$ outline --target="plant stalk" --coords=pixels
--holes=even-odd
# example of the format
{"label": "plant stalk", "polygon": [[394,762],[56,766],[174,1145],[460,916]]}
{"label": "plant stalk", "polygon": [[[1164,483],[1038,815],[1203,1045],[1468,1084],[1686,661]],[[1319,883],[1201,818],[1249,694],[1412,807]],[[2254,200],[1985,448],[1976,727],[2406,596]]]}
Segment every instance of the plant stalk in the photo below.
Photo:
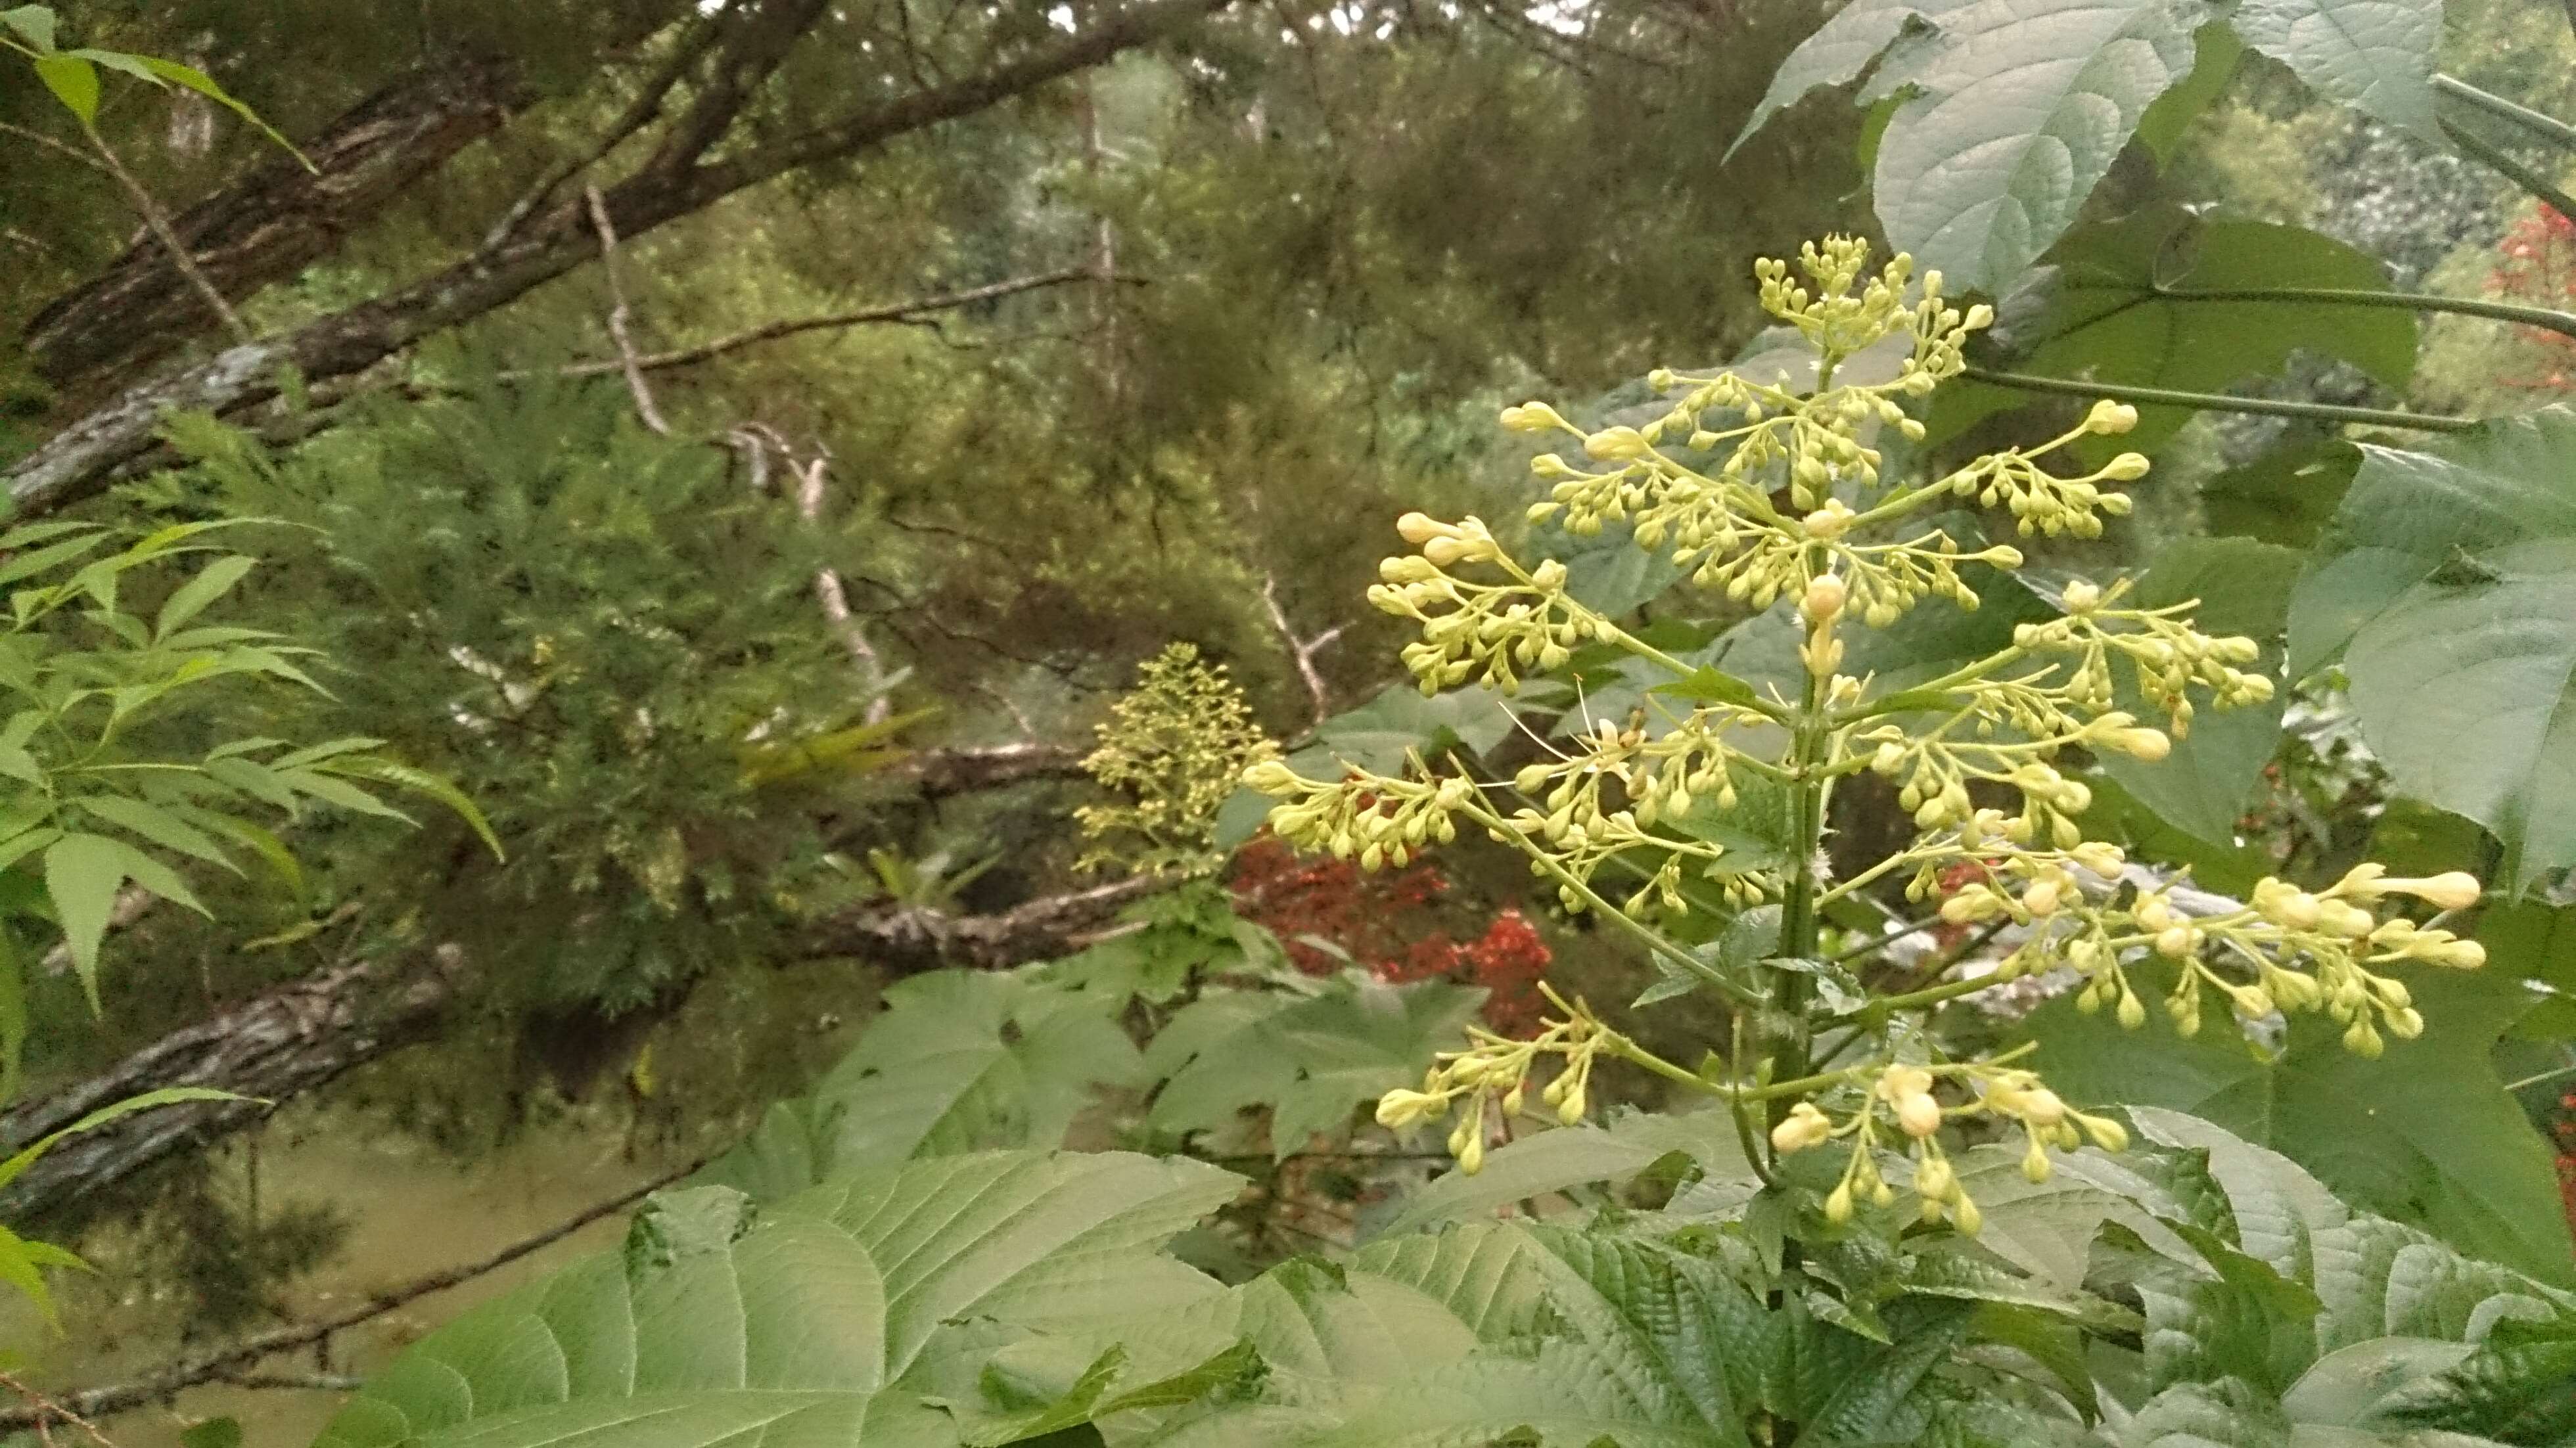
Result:
{"label": "plant stalk", "polygon": [[2529,326],[2576,338],[2576,315],[2547,308],[2493,301],[2361,289],[2308,287],[2183,288],[2155,287],[2151,294],[2160,301],[2257,302],[2307,303],[2457,314]]}
{"label": "plant stalk", "polygon": [[2559,146],[2576,149],[2576,127],[2446,74],[2436,73],[2430,82],[2436,91],[2464,102]]}
{"label": "plant stalk", "polygon": [[1969,366],[1960,373],[1967,380],[2018,390],[2086,398],[2306,419],[2327,422],[2439,432],[2467,432],[2483,424],[2477,419],[2330,404],[2241,397],[2231,395],[2053,378]]}

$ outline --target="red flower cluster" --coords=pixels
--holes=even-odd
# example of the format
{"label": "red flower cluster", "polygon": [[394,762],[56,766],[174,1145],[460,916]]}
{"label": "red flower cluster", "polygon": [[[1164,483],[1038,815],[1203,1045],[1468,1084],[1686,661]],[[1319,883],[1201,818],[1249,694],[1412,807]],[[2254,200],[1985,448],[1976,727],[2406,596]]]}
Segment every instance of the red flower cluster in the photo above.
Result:
{"label": "red flower cluster", "polygon": [[[2537,213],[2516,223],[2499,245],[2500,261],[2488,280],[2489,291],[2511,299],[2565,309],[2576,308],[2576,222],[2553,209],[2543,206]],[[2539,376],[2512,380],[2512,385],[2539,390],[2563,390],[2576,385],[2576,340],[2552,331],[2527,327],[2524,334],[2545,349],[2551,360],[2547,372]]]}
{"label": "red flower cluster", "polygon": [[1440,918],[1453,890],[1447,877],[1430,864],[1372,874],[1330,857],[1303,857],[1266,835],[1236,853],[1230,885],[1238,912],[1278,936],[1294,964],[1311,975],[1329,975],[1354,962],[1382,981],[1397,982],[1444,979],[1488,989],[1484,1015],[1495,1028],[1508,1034],[1534,1028],[1543,1005],[1535,988],[1553,953],[1518,908],[1503,908],[1463,942]]}
{"label": "red flower cluster", "polygon": [[2562,1096],[2553,1134],[2557,1150],[2556,1163],[2562,1194],[2571,1229],[2576,1229],[2576,1091]]}

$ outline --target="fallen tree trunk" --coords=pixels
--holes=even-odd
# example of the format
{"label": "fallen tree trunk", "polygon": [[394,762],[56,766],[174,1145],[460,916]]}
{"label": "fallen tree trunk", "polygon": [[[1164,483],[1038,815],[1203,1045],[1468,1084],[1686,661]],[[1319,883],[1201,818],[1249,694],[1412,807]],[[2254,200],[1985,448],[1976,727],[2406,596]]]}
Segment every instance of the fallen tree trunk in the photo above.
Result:
{"label": "fallen tree trunk", "polygon": [[350,1070],[432,1036],[460,982],[456,960],[432,957],[398,964],[362,962],[276,987],[198,1023],[173,1031],[94,1077],[0,1113],[0,1137],[10,1150],[69,1126],[93,1110],[145,1091],[180,1085],[231,1091],[245,1100],[191,1104],[138,1113],[99,1130],[68,1137],[38,1159],[0,1195],[0,1219],[16,1224],[62,1211],[125,1181],[170,1155],[254,1124],[273,1104],[317,1089]]}
{"label": "fallen tree trunk", "polygon": [[[76,1207],[183,1151],[197,1149],[254,1124],[275,1105],[321,1088],[352,1070],[433,1038],[464,984],[465,966],[452,950],[396,965],[364,962],[281,985],[139,1049],[103,1073],[0,1113],[0,1143],[12,1152],[102,1106],[148,1090],[173,1086],[204,1086],[253,1099],[185,1105],[142,1112],[61,1142],[0,1193],[0,1220],[17,1227]],[[860,906],[818,922],[777,963],[783,966],[817,959],[857,957],[900,975],[950,965],[997,969],[1071,953],[1098,936],[1121,906],[1165,886],[1147,877],[1041,898],[993,915],[963,915],[882,905]]]}

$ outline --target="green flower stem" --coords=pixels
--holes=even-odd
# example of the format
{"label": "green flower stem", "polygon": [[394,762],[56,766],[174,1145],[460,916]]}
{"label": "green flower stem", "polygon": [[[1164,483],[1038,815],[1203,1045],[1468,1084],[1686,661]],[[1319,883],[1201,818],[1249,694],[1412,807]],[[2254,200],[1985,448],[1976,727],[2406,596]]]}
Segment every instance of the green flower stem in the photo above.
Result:
{"label": "green flower stem", "polygon": [[2437,73],[2431,80],[2436,91],[2467,103],[2560,146],[2576,150],[2576,127],[2450,76]]}
{"label": "green flower stem", "polygon": [[1883,997],[1873,1003],[1876,1009],[1891,1013],[1939,1004],[1991,988],[2004,983],[1989,976],[1947,983],[1912,992]]}
{"label": "green flower stem", "polygon": [[2576,198],[2571,198],[2548,178],[2520,161],[2508,152],[2461,126],[2445,119],[2440,123],[2444,134],[2457,149],[2512,180],[2530,195],[2564,215],[2576,217]]}
{"label": "green flower stem", "polygon": [[1543,851],[1526,847],[1524,834],[1501,815],[1473,799],[1460,812],[1513,840],[1524,842],[1521,852],[1562,885],[1575,893],[1594,913],[1613,922],[1647,946],[1651,952],[1676,963],[1737,1000],[1746,999],[1733,983],[1705,962],[1627,914]]}
{"label": "green flower stem", "polygon": [[2269,399],[2053,378],[1969,366],[1960,373],[1967,380],[2018,390],[2086,398],[2306,419],[2327,422],[2439,432],[2466,432],[2482,425],[2481,420],[2383,409]]}
{"label": "green flower stem", "polygon": [[[1821,841],[1827,782],[1818,773],[1828,762],[1832,723],[1824,706],[1824,683],[1811,668],[1806,673],[1789,759],[1795,792],[1795,816],[1790,843],[1792,866],[1782,902],[1780,954],[1797,959],[1813,958],[1817,949],[1818,882],[1815,859]],[[1808,1073],[1811,1041],[1807,1010],[1813,981],[1802,972],[1777,971],[1773,1000],[1779,1034],[1771,1054],[1773,1074],[1802,1077]],[[1775,1110],[1772,1124],[1776,1126],[1781,1113]]]}
{"label": "green flower stem", "polygon": [[2451,313],[2535,327],[2576,339],[2576,315],[2548,308],[2502,302],[2344,288],[2300,287],[2186,288],[2157,287],[2151,292],[2158,300],[2181,302],[2266,302],[2371,307],[2421,312]]}

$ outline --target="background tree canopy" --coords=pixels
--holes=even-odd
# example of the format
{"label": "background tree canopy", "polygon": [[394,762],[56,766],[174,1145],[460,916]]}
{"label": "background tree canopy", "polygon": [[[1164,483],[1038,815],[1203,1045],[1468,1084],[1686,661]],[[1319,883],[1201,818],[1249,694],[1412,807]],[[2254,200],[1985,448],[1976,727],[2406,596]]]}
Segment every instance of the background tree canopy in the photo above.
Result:
{"label": "background tree canopy", "polygon": [[[30,1332],[12,1430],[94,1417],[116,1442],[724,1442],[766,1428],[866,1442],[2043,1442],[1977,1398],[2043,1399],[2065,1441],[2289,1442],[2312,1429],[2565,1444],[2576,1206],[2576,769],[2566,715],[2576,329],[2576,13],[2496,0],[1460,0],[871,0],[171,1],[0,10],[0,447],[21,723],[1,722],[0,1019],[13,1150],[148,1090],[207,1093],[82,1130],[0,1176],[0,1221],[81,1248],[95,1276],[51,1275],[69,1333]],[[1827,364],[1752,276],[1829,232],[1866,237],[1990,312],[1948,382],[1871,425],[1874,467],[1923,480],[2078,431],[2049,465],[2135,499],[2092,538],[1940,513],[1980,604],[1849,631],[1839,669],[1928,729],[1955,672],[2076,609],[2078,578],[2244,638],[2269,697],[2176,728],[2169,758],[2077,748],[2068,827],[2127,851],[2119,888],[2225,904],[2329,887],[2365,860],[2482,889],[2417,923],[2480,943],[2486,969],[2406,976],[2423,1033],[2366,1062],[2298,1012],[2127,1031],[2062,960],[1996,985],[2032,920],[1942,917],[1976,871],[1869,873],[1915,839],[1922,791],[1856,768],[1807,814],[1787,777],[1721,768],[1591,908],[1479,824],[1421,858],[1296,853],[1235,776],[1270,749],[1308,780],[1464,768],[1485,796],[1684,709],[1799,703],[1812,613],[1687,567],[1627,508],[1586,534],[1527,517],[1565,467],[1619,466],[1625,436],[1716,474],[1734,437],[1665,435],[1665,368],[1805,391],[1895,378],[1887,348]],[[1884,1001],[1947,992],[1907,1051],[1963,1061],[2031,1044],[2067,1102],[2123,1109],[2138,1156],[2085,1149],[2042,1184],[1979,1117],[1954,1155],[1990,1225],[1970,1249],[1936,1218],[1869,1248],[1821,1215],[1832,1186],[1636,1059],[1608,1058],[1563,1126],[1496,1128],[1484,1172],[1369,1114],[1477,1028],[1523,1039],[1561,1018],[1541,979],[1684,1076],[1747,1082],[1797,1013],[1797,1063],[1830,1075],[1900,1028]],[[1369,603],[1400,514],[1478,518],[1608,628],[1526,668],[1521,693],[1415,689],[1417,622]],[[1659,924],[1606,908],[1681,858],[1716,861]],[[1081,825],[1140,808],[1183,843],[1146,860]],[[1820,507],[1784,462],[1738,511]],[[1538,397],[1580,434],[1550,442],[1493,423]],[[123,733],[125,694],[218,670]],[[1189,707],[1117,709],[1147,664]],[[48,873],[64,831],[124,854]],[[53,746],[92,695],[119,721]],[[2102,398],[2135,407],[2134,428],[2081,430]],[[2159,721],[2143,676],[2115,704]]]}

